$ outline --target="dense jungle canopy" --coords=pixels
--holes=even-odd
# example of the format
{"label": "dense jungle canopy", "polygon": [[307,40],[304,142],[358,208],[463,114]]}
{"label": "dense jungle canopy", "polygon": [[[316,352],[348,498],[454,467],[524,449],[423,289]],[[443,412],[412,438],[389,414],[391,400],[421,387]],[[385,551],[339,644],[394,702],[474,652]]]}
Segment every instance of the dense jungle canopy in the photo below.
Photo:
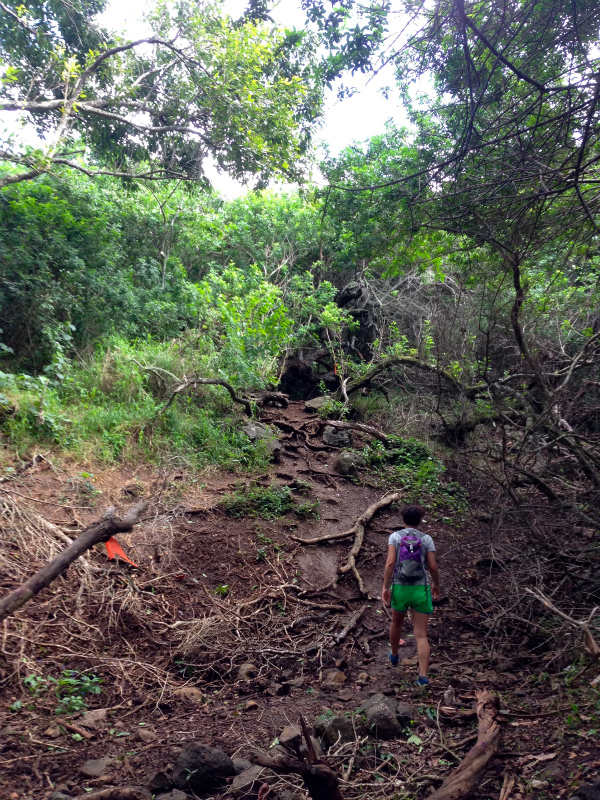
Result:
{"label": "dense jungle canopy", "polygon": [[[591,0],[377,0],[373,2],[302,0],[303,28],[275,23],[270,2],[253,0],[237,19],[217,0],[147,2],[148,33],[135,42],[102,26],[103,0],[0,2],[0,110],[7,125],[0,151],[0,451],[7,481],[38,451],[97,465],[144,464],[195,471],[218,467],[249,475],[268,468],[270,453],[240,431],[240,397],[254,414],[266,392],[285,392],[293,401],[325,397],[323,419],[370,425],[406,448],[393,477],[416,499],[464,513],[475,497],[487,499],[481,522],[494,564],[503,570],[504,586],[482,587],[479,608],[494,607],[486,622],[489,636],[580,637],[582,623],[595,642],[600,590],[600,4]],[[386,69],[405,112],[374,136],[337,152],[317,147],[328,96],[337,91],[343,104],[357,75],[377,75]],[[206,177],[209,163],[249,186],[241,198],[224,199]],[[374,442],[366,455],[370,467],[388,464],[385,445]],[[543,620],[540,592],[558,607]],[[13,120],[23,120],[32,136],[25,140]]]}

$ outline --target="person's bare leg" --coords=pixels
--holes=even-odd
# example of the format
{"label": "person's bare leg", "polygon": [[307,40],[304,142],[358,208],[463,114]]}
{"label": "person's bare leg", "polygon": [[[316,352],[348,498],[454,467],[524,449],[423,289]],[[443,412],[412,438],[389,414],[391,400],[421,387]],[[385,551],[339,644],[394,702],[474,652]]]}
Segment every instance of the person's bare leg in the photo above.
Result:
{"label": "person's bare leg", "polygon": [[[392,610],[392,619],[390,627],[390,642],[391,652],[393,656],[398,656],[398,649],[401,641],[400,637],[405,616],[405,613],[401,613],[393,609]],[[405,644],[403,640],[401,644]]]}
{"label": "person's bare leg", "polygon": [[412,611],[414,633],[416,641],[419,665],[419,675],[426,677],[428,674],[430,655],[430,647],[427,636],[429,615],[420,612]]}

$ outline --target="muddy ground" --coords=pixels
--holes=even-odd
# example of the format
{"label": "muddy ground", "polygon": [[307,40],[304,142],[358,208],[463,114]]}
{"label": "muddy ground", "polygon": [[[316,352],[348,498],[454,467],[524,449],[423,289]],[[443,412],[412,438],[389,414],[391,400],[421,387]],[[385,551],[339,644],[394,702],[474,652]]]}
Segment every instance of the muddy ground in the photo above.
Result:
{"label": "muddy ground", "polygon": [[[147,468],[99,471],[80,465],[57,469],[49,453],[3,487],[12,499],[73,535],[113,503],[123,509],[143,494],[154,500],[141,525],[117,539],[141,569],[109,564],[101,547],[89,557],[92,573],[79,565],[4,624],[0,665],[0,799],[29,800],[45,798],[56,788],[75,796],[100,787],[125,784],[146,785],[159,770],[168,770],[182,745],[194,740],[223,748],[229,755],[248,757],[257,747],[267,751],[283,728],[303,715],[310,724],[325,710],[353,713],[370,694],[383,693],[411,703],[418,709],[413,725],[398,740],[381,743],[381,753],[390,752],[403,767],[378,771],[377,753],[358,761],[344,796],[426,796],[452,769],[473,742],[462,742],[477,729],[472,710],[476,691],[488,687],[500,695],[502,744],[474,797],[497,798],[507,773],[518,777],[511,797],[567,797],[600,774],[600,703],[587,687],[598,670],[573,654],[580,676],[547,673],[544,665],[547,654],[525,641],[497,642],[488,636],[475,602],[479,584],[497,579],[490,570],[481,503],[453,525],[441,522],[450,515],[442,508],[427,515],[423,528],[435,538],[444,598],[431,619],[431,690],[424,695],[412,684],[417,674],[414,640],[408,625],[399,669],[388,664],[387,611],[373,598],[357,629],[336,647],[333,639],[365,601],[352,575],[346,575],[334,591],[313,593],[333,580],[352,543],[352,538],[307,547],[294,540],[350,529],[359,515],[390,489],[366,472],[349,479],[334,473],[335,449],[308,449],[303,436],[283,431],[281,460],[266,474],[252,479],[262,485],[291,485],[298,479],[311,484],[307,496],[295,491],[295,502],[318,501],[319,519],[303,519],[292,511],[276,520],[228,516],[218,504],[224,495],[249,484],[250,479],[228,474],[194,476],[172,470],[160,475]],[[357,565],[371,598],[379,597],[389,533],[401,526],[400,505],[379,513],[368,527]],[[56,715],[56,689],[48,680],[67,671],[101,677],[101,692],[83,697],[87,709],[108,709],[106,720],[89,729],[78,724],[83,711]],[[21,523],[5,530],[1,593],[15,587],[21,563],[23,577],[51,555],[42,538],[35,552],[14,533]],[[206,617],[225,627],[210,640],[200,638],[191,650],[181,643],[188,622]],[[299,402],[284,410],[269,410],[263,416],[299,429],[312,419]],[[106,774],[93,778],[80,772],[87,759],[115,758]],[[346,678],[335,690],[323,686],[323,670],[338,668]],[[239,666],[246,661],[259,670],[249,681],[239,679]],[[324,448],[315,426],[309,444]],[[455,710],[448,710],[448,687],[454,688]],[[23,681],[32,674],[47,682],[30,685]],[[355,447],[368,442],[355,434]]]}

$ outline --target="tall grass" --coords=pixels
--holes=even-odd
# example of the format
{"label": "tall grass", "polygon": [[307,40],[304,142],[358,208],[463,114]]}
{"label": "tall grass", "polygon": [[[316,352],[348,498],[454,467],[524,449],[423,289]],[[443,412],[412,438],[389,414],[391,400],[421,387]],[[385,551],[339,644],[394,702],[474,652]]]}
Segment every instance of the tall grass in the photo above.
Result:
{"label": "tall grass", "polygon": [[145,461],[149,463],[178,465],[198,469],[211,465],[245,471],[264,468],[268,455],[262,445],[252,445],[241,431],[241,414],[238,408],[233,408],[228,394],[220,387],[205,387],[192,395],[180,395],[163,414],[157,415],[168,398],[176,378],[197,373],[208,378],[218,373],[218,361],[210,343],[191,335],[167,342],[141,341],[132,343],[113,337],[91,354],[61,367],[60,379],[51,370],[42,378],[0,373],[0,392],[13,411],[0,417],[0,437],[6,450],[23,460],[32,449],[45,445],[83,461],[107,464]]}

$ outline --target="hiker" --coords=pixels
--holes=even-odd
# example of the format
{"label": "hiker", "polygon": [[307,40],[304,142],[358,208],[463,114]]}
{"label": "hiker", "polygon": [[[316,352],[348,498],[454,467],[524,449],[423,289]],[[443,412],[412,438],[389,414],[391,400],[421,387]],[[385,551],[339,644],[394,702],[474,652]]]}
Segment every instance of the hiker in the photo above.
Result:
{"label": "hiker", "polygon": [[[389,660],[393,667],[399,664],[398,647],[406,643],[400,637],[405,616],[408,609],[412,610],[413,629],[416,640],[419,668],[419,676],[415,682],[418,686],[427,687],[430,648],[427,636],[428,618],[433,611],[432,599],[437,601],[440,597],[439,584],[439,573],[435,555],[435,546],[432,538],[418,529],[425,512],[421,505],[409,504],[403,508],[402,517],[407,527],[402,530],[392,533],[389,539],[388,555],[385,567],[382,596],[383,605],[392,606],[392,619],[390,629],[390,645]],[[427,575],[427,570],[431,573],[432,586],[430,587]]]}

